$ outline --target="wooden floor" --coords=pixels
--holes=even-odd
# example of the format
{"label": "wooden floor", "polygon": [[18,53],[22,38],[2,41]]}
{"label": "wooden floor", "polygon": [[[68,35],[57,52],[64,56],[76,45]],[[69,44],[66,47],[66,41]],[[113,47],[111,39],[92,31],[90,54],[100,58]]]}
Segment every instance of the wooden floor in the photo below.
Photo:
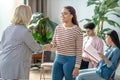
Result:
{"label": "wooden floor", "polygon": [[[35,68],[31,68],[30,73],[30,80],[40,80],[40,72],[39,68],[33,67]],[[48,69],[45,73],[45,75],[46,79],[44,80],[51,80],[51,70]],[[42,78],[42,80],[43,80],[43,79]]]}

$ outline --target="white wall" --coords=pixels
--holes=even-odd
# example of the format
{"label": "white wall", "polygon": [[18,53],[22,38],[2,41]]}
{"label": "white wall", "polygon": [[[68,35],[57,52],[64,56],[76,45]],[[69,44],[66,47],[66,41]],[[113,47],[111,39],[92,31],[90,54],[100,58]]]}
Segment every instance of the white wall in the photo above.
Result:
{"label": "white wall", "polygon": [[[48,4],[47,2],[48,6],[47,8],[48,10],[48,16],[54,21],[60,23],[60,15],[61,9],[65,6],[69,6],[67,5],[73,6],[76,10],[77,15],[78,19],[78,21],[81,19],[86,18],[90,18],[92,16],[93,12],[92,10],[94,10],[92,8],[94,7],[88,7],[87,9],[86,4],[86,0],[80,0],[82,1],[78,0],[48,0]],[[89,13],[91,14],[88,14]]]}
{"label": "white wall", "polygon": [[[76,10],[77,15],[78,19],[78,21],[85,18],[91,18],[91,17],[93,14],[93,8],[94,8],[93,6],[89,7],[86,7],[86,4],[87,0],[48,0],[47,11],[47,16],[51,18],[50,19],[58,23],[62,22],[60,20],[60,15],[61,9],[65,6],[69,5],[73,6]],[[23,4],[23,0],[0,0],[0,41],[1,39],[2,33],[5,28],[10,24],[10,20],[12,15],[12,13],[16,6],[21,5],[19,4]],[[120,24],[120,19],[116,18],[118,17],[110,16],[110,18],[115,20],[119,22]],[[113,28],[112,26],[112,28],[117,30],[117,31],[120,36],[120,28]],[[79,23],[80,27],[82,28],[82,26],[87,22],[83,22]],[[105,24],[105,27],[107,27],[111,25]],[[119,3],[120,5],[120,0]]]}
{"label": "white wall", "polygon": [[[87,7],[86,4],[87,6],[87,0],[48,0],[48,4],[47,2],[48,6],[47,5],[48,14],[47,12],[48,15],[46,16],[50,17],[50,19],[58,23],[60,23],[60,13],[61,9],[65,6],[71,5],[72,6],[76,9],[77,17],[78,17],[78,21],[80,21],[82,19],[87,18],[91,18],[93,14],[93,10],[94,6]],[[119,23],[120,23],[120,19],[118,19],[118,18],[114,16],[110,16],[109,18],[118,22]],[[120,28],[118,28],[114,27],[116,28],[112,27],[111,28],[116,30],[118,33],[120,37]],[[82,22],[78,24],[80,25],[81,29],[86,22]],[[105,23],[104,27],[105,25],[105,27],[109,27],[111,26]],[[120,1],[119,2],[120,4]]]}
{"label": "white wall", "polygon": [[10,20],[12,16],[13,10],[14,12],[15,7],[21,4],[23,4],[23,0],[0,0],[0,39],[1,41],[1,37],[4,29],[10,24]]}

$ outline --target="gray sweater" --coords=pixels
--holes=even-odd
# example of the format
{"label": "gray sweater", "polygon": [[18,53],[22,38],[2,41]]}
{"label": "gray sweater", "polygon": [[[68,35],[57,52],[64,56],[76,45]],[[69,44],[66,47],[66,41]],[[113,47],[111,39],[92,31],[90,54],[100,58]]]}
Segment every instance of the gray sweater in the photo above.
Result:
{"label": "gray sweater", "polygon": [[35,42],[33,37],[31,33],[27,28],[26,26],[22,25],[10,25],[10,27],[9,25],[5,31],[4,31],[1,42],[0,60],[0,77],[4,79],[22,79],[29,80],[29,72],[31,64],[31,56],[33,51],[37,51],[42,50],[42,46],[41,46],[37,43]]}

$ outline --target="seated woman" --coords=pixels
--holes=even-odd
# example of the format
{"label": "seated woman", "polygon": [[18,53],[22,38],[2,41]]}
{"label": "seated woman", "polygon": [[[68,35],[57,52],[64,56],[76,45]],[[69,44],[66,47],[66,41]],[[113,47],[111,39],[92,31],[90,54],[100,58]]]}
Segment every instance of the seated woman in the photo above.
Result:
{"label": "seated woman", "polygon": [[96,68],[90,69],[86,69],[80,70],[80,72],[78,76],[77,75],[76,80],[110,80],[108,79],[112,78],[112,80],[114,80],[114,74],[112,74],[115,70],[117,66],[118,62],[120,59],[120,43],[118,35],[116,31],[113,30],[109,31],[106,35],[106,40],[105,38],[106,43],[109,47],[109,48],[106,52],[104,56],[102,53],[98,52],[100,57],[103,59],[98,63],[98,64]]}

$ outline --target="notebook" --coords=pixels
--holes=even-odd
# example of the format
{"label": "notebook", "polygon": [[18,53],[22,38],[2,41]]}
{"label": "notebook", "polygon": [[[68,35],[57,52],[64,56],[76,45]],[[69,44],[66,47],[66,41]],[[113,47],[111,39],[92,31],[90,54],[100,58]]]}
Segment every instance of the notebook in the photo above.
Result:
{"label": "notebook", "polygon": [[90,59],[96,62],[97,63],[102,59],[99,55],[97,50],[91,45],[87,46],[84,50]]}

